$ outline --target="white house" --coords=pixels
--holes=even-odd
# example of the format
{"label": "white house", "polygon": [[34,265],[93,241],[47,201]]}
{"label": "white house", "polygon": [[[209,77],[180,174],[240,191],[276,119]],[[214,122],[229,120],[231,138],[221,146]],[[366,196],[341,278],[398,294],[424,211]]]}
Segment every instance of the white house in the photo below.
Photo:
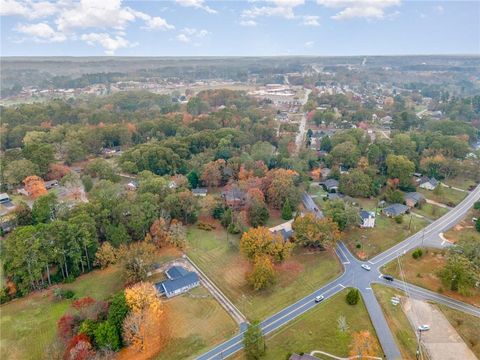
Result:
{"label": "white house", "polygon": [[419,187],[425,189],[426,189],[431,191],[435,189],[439,183],[436,179],[432,177],[432,178],[429,179],[424,177],[425,178],[421,178],[419,182]]}
{"label": "white house", "polygon": [[360,216],[361,220],[360,227],[365,228],[373,228],[375,225],[375,214],[374,212],[362,210],[361,212],[360,210]]}

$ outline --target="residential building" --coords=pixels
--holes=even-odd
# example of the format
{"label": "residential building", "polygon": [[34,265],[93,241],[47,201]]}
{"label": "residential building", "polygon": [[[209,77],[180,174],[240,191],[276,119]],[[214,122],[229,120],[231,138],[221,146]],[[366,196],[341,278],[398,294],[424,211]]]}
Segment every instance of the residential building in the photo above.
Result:
{"label": "residential building", "polygon": [[231,189],[223,190],[221,194],[227,205],[233,207],[240,207],[244,205],[246,200],[246,196],[244,192],[241,190],[237,188],[229,188]]}
{"label": "residential building", "polygon": [[134,191],[138,189],[139,185],[139,183],[137,181],[133,180],[131,181],[125,185],[125,189],[130,191]]}
{"label": "residential building", "polygon": [[160,293],[165,295],[168,298],[179,295],[188,291],[200,285],[200,281],[197,273],[189,271],[184,268],[180,266],[173,266],[166,270],[165,273],[168,279],[158,283],[154,285]]}
{"label": "residential building", "polygon": [[208,191],[208,189],[206,188],[194,188],[196,189],[192,189],[192,193],[196,196],[206,197],[205,196],[207,195]]}
{"label": "residential building", "polygon": [[418,182],[417,182],[419,187],[425,189],[426,189],[431,191],[435,189],[439,183],[438,180],[437,180],[433,177],[431,178],[424,177],[420,178]]}
{"label": "residential building", "polygon": [[375,220],[376,216],[374,212],[370,211],[362,210],[359,215],[361,220],[360,227],[365,228],[373,228],[375,225]]}
{"label": "residential building", "polygon": [[8,194],[6,193],[1,193],[0,196],[0,204],[7,203],[9,203],[11,201]]}
{"label": "residential building", "polygon": [[389,217],[394,217],[405,214],[409,211],[409,207],[405,205],[397,203],[388,206],[383,209],[384,214]]}
{"label": "residential building", "polygon": [[337,192],[338,190],[339,184],[338,180],[334,179],[328,179],[325,181],[320,183],[325,189],[326,191],[331,192]]}
{"label": "residential building", "polygon": [[46,190],[49,190],[55,187],[58,187],[59,186],[59,182],[56,180],[50,180],[52,181],[47,181],[45,182],[45,186]]}
{"label": "residential building", "polygon": [[294,353],[289,358],[289,360],[319,360],[319,358],[306,354],[299,355]]}
{"label": "residential building", "polygon": [[412,208],[424,202],[425,202],[425,198],[423,194],[416,192],[409,192],[404,195],[405,204],[410,208]]}

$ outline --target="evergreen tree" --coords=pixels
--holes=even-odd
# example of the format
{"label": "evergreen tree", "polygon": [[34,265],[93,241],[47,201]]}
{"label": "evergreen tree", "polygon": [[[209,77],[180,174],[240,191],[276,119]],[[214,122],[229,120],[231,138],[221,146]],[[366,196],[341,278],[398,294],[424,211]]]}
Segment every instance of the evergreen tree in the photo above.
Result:
{"label": "evergreen tree", "polygon": [[292,219],[292,209],[289,202],[288,198],[287,198],[283,206],[281,215],[283,220],[288,220]]}

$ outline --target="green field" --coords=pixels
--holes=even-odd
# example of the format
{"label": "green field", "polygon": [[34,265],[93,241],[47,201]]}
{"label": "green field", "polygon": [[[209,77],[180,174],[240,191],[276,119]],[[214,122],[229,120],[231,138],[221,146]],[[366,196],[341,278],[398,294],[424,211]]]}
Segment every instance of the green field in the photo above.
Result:
{"label": "green field", "polygon": [[423,216],[429,219],[435,220],[446,214],[449,210],[442,207],[426,203],[421,206],[421,208],[413,208],[412,211],[413,212]]}
{"label": "green field", "polygon": [[189,245],[186,251],[191,258],[241,311],[251,320],[256,319],[263,319],[317,289],[340,274],[341,268],[336,256],[331,252],[307,253],[302,249],[297,249],[289,260],[277,267],[277,282],[272,288],[261,292],[253,292],[245,281],[245,276],[250,266],[246,259],[238,252],[238,242],[239,236],[228,235],[229,240],[227,242],[227,233],[219,225],[215,231],[206,231],[191,227],[188,233],[188,239]]}
{"label": "green field", "polygon": [[[375,227],[367,229],[355,228],[344,232],[341,239],[346,243],[350,250],[360,258],[364,259],[368,259],[386,250],[415,233],[419,231],[428,224],[426,220],[409,215],[404,215],[402,224],[396,223],[394,219],[389,218],[383,215],[378,215],[375,223]],[[360,244],[360,248],[357,248],[357,244]]]}
{"label": "green field", "polygon": [[387,320],[389,327],[393,334],[397,344],[399,347],[402,355],[402,359],[412,360],[416,358],[415,356],[417,347],[417,342],[415,332],[414,332],[408,319],[402,310],[400,305],[394,306],[391,304],[390,299],[394,296],[399,295],[404,296],[403,292],[395,289],[390,288],[377,284],[372,284],[372,288],[374,291],[375,295],[381,306]]}
{"label": "green field", "polygon": [[[30,294],[26,297],[14,300],[0,306],[0,359],[41,359],[45,349],[55,337],[57,320],[68,310],[73,300],[64,300],[58,301],[53,298],[52,289]],[[98,300],[108,299],[111,295],[123,289],[124,281],[122,277],[121,269],[117,266],[113,266],[105,270],[96,270],[81,276],[72,283],[60,286],[60,287],[73,290],[77,298],[88,296]],[[159,255],[159,262],[167,261],[172,258],[170,254],[166,256]]]}
{"label": "green field", "polygon": [[[268,336],[266,342],[267,349],[265,359],[277,360],[280,359],[287,359],[291,353],[309,353],[314,350],[319,350],[327,352],[340,357],[345,357],[349,355],[349,349],[352,338],[351,333],[360,331],[367,330],[376,337],[376,334],[365,307],[362,300],[355,306],[348,305],[345,300],[347,289],[346,289],[312,309]],[[339,316],[345,316],[349,329],[344,333],[338,329],[337,323]],[[243,358],[241,353],[233,358],[238,359]],[[376,356],[382,357],[383,355],[379,344],[380,353]]]}
{"label": "green field", "polygon": [[443,180],[442,182],[446,184],[447,185],[455,187],[466,190],[469,190],[470,187],[476,185],[476,182],[473,180],[465,178],[461,176],[457,176],[457,177],[450,179]]}
{"label": "green field", "polygon": [[189,359],[205,351],[209,348],[233,336],[238,330],[236,323],[209,293],[205,288],[199,287],[191,291],[187,294],[173,298],[166,302],[166,311],[169,323],[172,324],[172,338],[169,343],[156,358],[160,360]]}
{"label": "green field", "polygon": [[423,194],[426,198],[452,207],[458,205],[467,195],[468,193],[441,186],[440,194],[436,194],[432,191],[424,189],[418,188],[417,191]]}

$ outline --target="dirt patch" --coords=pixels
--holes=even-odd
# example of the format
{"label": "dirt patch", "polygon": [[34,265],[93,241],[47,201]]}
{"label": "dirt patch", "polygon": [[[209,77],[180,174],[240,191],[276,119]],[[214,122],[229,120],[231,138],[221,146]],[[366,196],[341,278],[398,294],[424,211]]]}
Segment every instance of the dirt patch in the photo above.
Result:
{"label": "dirt patch", "polygon": [[440,310],[435,306],[423,301],[414,299],[404,298],[402,301],[402,308],[414,329],[423,324],[429,325],[431,329],[421,333],[421,342],[428,353],[431,360],[455,360],[459,359],[466,360],[477,360],[476,356],[468,347],[452,325],[449,322]]}
{"label": "dirt patch", "polygon": [[304,266],[301,264],[295,261],[286,261],[276,267],[283,281],[284,280],[294,281],[299,275],[300,273],[304,271]]}

